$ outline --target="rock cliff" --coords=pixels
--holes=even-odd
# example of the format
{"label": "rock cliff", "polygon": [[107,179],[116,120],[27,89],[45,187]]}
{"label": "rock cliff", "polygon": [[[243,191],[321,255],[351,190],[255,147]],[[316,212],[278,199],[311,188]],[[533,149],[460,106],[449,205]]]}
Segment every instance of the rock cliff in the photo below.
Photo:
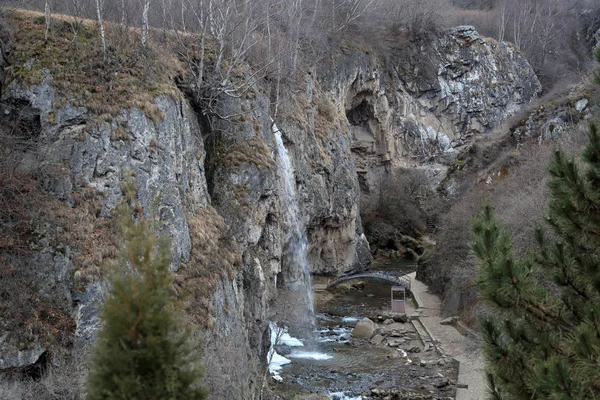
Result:
{"label": "rock cliff", "polygon": [[429,42],[412,42],[399,38],[385,57],[349,50],[333,61],[334,68],[324,67],[318,72],[326,89],[334,94],[339,107],[345,110],[352,134],[352,145],[365,202],[369,202],[369,194],[378,194],[381,175],[401,168],[429,164],[437,176],[455,160],[456,148],[466,143],[470,137],[490,131],[526,104],[536,98],[541,91],[541,85],[530,65],[513,45],[482,37],[470,26],[460,26]]}
{"label": "rock cliff", "polygon": [[[174,83],[186,80],[185,73],[165,78],[164,85],[134,96],[95,102],[99,87],[82,89],[73,82],[65,82],[60,62],[40,62],[42,52],[27,53],[18,34],[2,86],[2,123],[28,132],[28,146],[6,148],[4,155],[14,157],[9,179],[31,179],[30,191],[43,200],[44,213],[33,221],[24,241],[29,250],[18,254],[29,273],[25,286],[35,294],[35,300],[48,305],[52,318],[41,321],[44,336],[28,325],[15,328],[5,316],[0,321],[0,372],[21,371],[47,361],[52,352],[57,360],[56,339],[82,363],[99,327],[99,311],[104,293],[103,264],[116,256],[118,244],[110,213],[122,199],[122,183],[133,180],[145,214],[157,221],[158,230],[172,239],[173,268],[178,286],[192,297],[187,311],[205,345],[206,381],[215,398],[252,398],[261,389],[274,301],[295,275],[287,261],[293,236],[284,216],[282,184],[272,126],[273,118],[281,131],[293,165],[302,228],[306,231],[311,272],[332,275],[363,268],[371,261],[368,243],[363,233],[360,215],[360,197],[374,193],[378,173],[425,161],[444,161],[465,138],[492,128],[538,94],[541,86],[524,58],[510,45],[481,38],[471,27],[460,27],[428,44],[401,44],[386,58],[353,51],[337,55],[303,77],[298,90],[282,99],[280,112],[273,116],[269,96],[257,85],[240,97],[221,92],[215,99],[221,117],[207,120],[208,111]],[[14,251],[2,241],[3,256]]]}

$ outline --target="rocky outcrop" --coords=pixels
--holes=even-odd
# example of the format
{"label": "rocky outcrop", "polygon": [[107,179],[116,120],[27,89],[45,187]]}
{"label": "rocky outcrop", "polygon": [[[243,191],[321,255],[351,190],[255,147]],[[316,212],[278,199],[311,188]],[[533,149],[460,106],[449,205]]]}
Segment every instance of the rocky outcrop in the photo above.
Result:
{"label": "rocky outcrop", "polygon": [[574,87],[567,93],[559,99],[541,104],[509,130],[510,132],[518,141],[525,141],[533,139],[539,142],[556,139],[566,134],[572,129],[582,120],[591,118],[591,112],[589,107],[589,98],[591,98],[593,89],[588,82]]}
{"label": "rocky outcrop", "polygon": [[318,72],[325,88],[335,95],[351,126],[353,152],[365,201],[369,201],[369,194],[378,193],[381,177],[401,167],[413,167],[423,162],[450,165],[455,159],[455,148],[460,146],[470,137],[493,129],[522,106],[537,97],[541,90],[540,83],[528,62],[512,44],[481,37],[472,26],[462,26],[450,30],[444,35],[428,44],[399,41],[398,47],[390,51],[391,55],[387,60],[356,52],[345,54],[335,61],[335,68],[324,68]]}
{"label": "rocky outcrop", "polygon": [[[19,173],[35,175],[42,188],[75,217],[81,212],[93,222],[81,242],[68,235],[58,235],[52,225],[47,230],[48,240],[30,261],[44,266],[43,273],[32,277],[41,297],[60,297],[60,307],[74,322],[74,346],[82,364],[99,328],[99,313],[106,290],[99,273],[104,261],[114,257],[118,248],[111,225],[112,212],[122,199],[122,185],[129,180],[134,183],[144,214],[157,221],[158,230],[171,239],[174,270],[181,285],[187,285],[198,297],[189,311],[198,318],[199,335],[205,343],[206,385],[212,389],[214,398],[250,398],[261,386],[268,342],[267,327],[272,312],[270,306],[287,283],[283,278],[291,264],[286,261],[291,245],[282,202],[282,190],[267,98],[259,93],[253,98],[234,98],[223,94],[219,105],[231,115],[244,115],[243,119],[225,118],[218,120],[211,130],[201,127],[201,111],[193,109],[184,96],[157,96],[153,101],[157,108],[158,118],[136,107],[124,107],[115,115],[100,115],[86,107],[57,101],[50,71],[46,71],[45,80],[39,85],[24,86],[13,80],[5,92],[3,115],[10,122],[29,114],[35,134],[34,146],[22,154],[17,169]],[[277,118],[292,160],[300,207],[302,228],[308,232],[310,265],[313,273],[334,274],[363,267],[371,260],[368,244],[363,234],[359,214],[359,189],[346,128],[321,118],[317,105],[307,102],[308,126],[285,117]],[[48,347],[33,337],[27,344],[2,341],[3,354],[0,369],[21,368],[35,364]],[[320,91],[310,79],[301,98],[309,98]],[[328,100],[322,99],[319,104],[327,106]],[[93,213],[82,212],[93,206]]]}
{"label": "rocky outcrop", "polygon": [[[376,194],[379,174],[422,161],[445,161],[466,137],[492,128],[537,94],[540,85],[525,60],[511,46],[482,38],[470,27],[460,27],[426,47],[411,50],[432,55],[428,58],[406,57],[398,47],[388,61],[358,52],[339,56],[333,64],[306,75],[298,90],[283,97],[277,114],[273,117],[270,99],[260,87],[252,87],[241,96],[217,92],[211,111],[187,98],[172,81],[167,94],[147,96],[128,105],[95,108],[65,96],[65,84],[59,90],[51,69],[37,69],[41,82],[25,83],[13,78],[3,91],[1,114],[4,122],[25,126],[32,143],[19,151],[14,171],[34,179],[40,188],[53,199],[49,217],[29,232],[27,262],[36,267],[30,283],[42,303],[51,301],[57,326],[67,333],[64,344],[83,362],[99,328],[99,313],[106,291],[101,267],[117,256],[118,244],[111,213],[123,199],[123,183],[130,182],[135,186],[143,214],[155,221],[158,230],[172,240],[172,266],[178,285],[192,294],[188,312],[205,346],[206,382],[216,398],[251,398],[261,388],[269,339],[268,326],[278,297],[296,275],[289,260],[294,239],[282,198],[283,191],[272,124],[277,123],[293,166],[301,229],[307,233],[309,265],[312,273],[334,275],[364,268],[372,259],[360,218],[360,195]],[[0,370],[25,368],[45,360],[51,344],[32,333],[26,342],[11,340],[10,321],[0,320],[8,331],[0,334]],[[28,72],[37,64],[28,60]],[[212,113],[214,118],[207,124],[206,115]]]}

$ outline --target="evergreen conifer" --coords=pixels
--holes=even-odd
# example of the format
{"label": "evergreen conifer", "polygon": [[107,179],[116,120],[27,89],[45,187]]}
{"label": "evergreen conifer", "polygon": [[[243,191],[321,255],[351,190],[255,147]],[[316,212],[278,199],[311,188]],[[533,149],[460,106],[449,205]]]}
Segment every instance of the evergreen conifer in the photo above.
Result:
{"label": "evergreen conifer", "polygon": [[471,225],[474,237],[470,247],[479,261],[477,280],[481,296],[490,307],[490,312],[480,321],[488,367],[488,381],[493,399],[600,399],[600,245],[600,135],[596,126],[590,126],[589,143],[583,152],[584,173],[580,170],[574,159],[566,156],[561,150],[554,151],[549,170],[551,176],[549,181],[550,197],[547,221],[552,233],[546,236],[540,228],[534,232],[539,248],[522,259],[518,259],[513,255],[510,235],[504,230],[493,216],[491,205],[486,205]]}
{"label": "evergreen conifer", "polygon": [[120,208],[119,222],[123,236],[123,246],[121,260],[111,273],[109,293],[101,315],[103,325],[99,334],[93,357],[93,362],[87,384],[87,400],[106,400],[110,399],[129,400],[153,399],[168,400],[204,399],[207,393],[196,386],[202,373],[199,362],[199,352],[192,351],[189,340],[189,334],[183,327],[172,285],[170,246],[166,239],[157,237],[150,224],[144,218],[140,208],[135,199],[134,191],[131,187],[126,190],[129,204],[124,203]]}

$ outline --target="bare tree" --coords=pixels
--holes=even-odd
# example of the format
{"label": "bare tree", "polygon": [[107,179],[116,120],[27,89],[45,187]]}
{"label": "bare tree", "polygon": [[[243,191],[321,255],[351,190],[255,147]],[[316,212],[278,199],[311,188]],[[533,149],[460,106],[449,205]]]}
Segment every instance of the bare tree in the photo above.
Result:
{"label": "bare tree", "polygon": [[151,0],[144,0],[143,2],[142,21],[142,36],[141,38],[142,46],[145,47],[147,42],[149,25],[149,19],[148,15],[149,13]]}
{"label": "bare tree", "polygon": [[338,29],[341,30],[345,29],[349,26],[354,23],[366,13],[371,11],[379,5],[379,0],[343,0],[338,5],[336,12],[341,17],[338,25]]}
{"label": "bare tree", "polygon": [[103,9],[104,1],[102,0],[95,0],[97,20],[99,25],[102,46],[103,60],[106,60],[106,48],[107,50],[105,32],[103,20]]}
{"label": "bare tree", "polygon": [[81,0],[69,0],[65,2],[65,7],[69,16],[69,23],[73,36],[71,42],[74,42],[76,39],[80,29],[83,22],[83,16],[82,4]]}

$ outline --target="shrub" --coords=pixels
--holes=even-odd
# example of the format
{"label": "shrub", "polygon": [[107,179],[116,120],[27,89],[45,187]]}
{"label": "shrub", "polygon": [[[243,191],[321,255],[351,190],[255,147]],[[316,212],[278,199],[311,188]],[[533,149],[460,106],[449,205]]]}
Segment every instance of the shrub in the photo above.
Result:
{"label": "shrub", "polygon": [[119,221],[125,243],[119,269],[115,268],[110,279],[110,291],[101,316],[103,323],[95,349],[92,369],[88,378],[88,399],[205,399],[206,392],[194,386],[201,377],[198,352],[192,351],[189,340],[189,332],[183,329],[178,309],[178,303],[172,287],[171,259],[168,242],[163,238],[157,238],[150,225],[143,217],[140,207],[134,199],[133,190],[129,187],[127,195],[130,205],[123,204],[120,208]]}
{"label": "shrub", "polygon": [[589,136],[589,143],[582,155],[587,169],[582,173],[574,160],[557,149],[553,154],[548,185],[550,192],[547,222],[553,234],[549,237],[540,228],[534,233],[538,248],[523,258],[515,258],[512,248],[511,237],[492,215],[492,207],[487,204],[471,225],[474,236],[471,248],[479,261],[477,280],[481,295],[492,311],[481,322],[488,367],[488,380],[493,398],[538,399],[556,398],[583,399],[594,398],[600,389],[598,378],[598,362],[600,354],[600,336],[597,321],[600,314],[600,278],[598,256],[600,245],[598,207],[600,196],[600,133],[592,125]]}

